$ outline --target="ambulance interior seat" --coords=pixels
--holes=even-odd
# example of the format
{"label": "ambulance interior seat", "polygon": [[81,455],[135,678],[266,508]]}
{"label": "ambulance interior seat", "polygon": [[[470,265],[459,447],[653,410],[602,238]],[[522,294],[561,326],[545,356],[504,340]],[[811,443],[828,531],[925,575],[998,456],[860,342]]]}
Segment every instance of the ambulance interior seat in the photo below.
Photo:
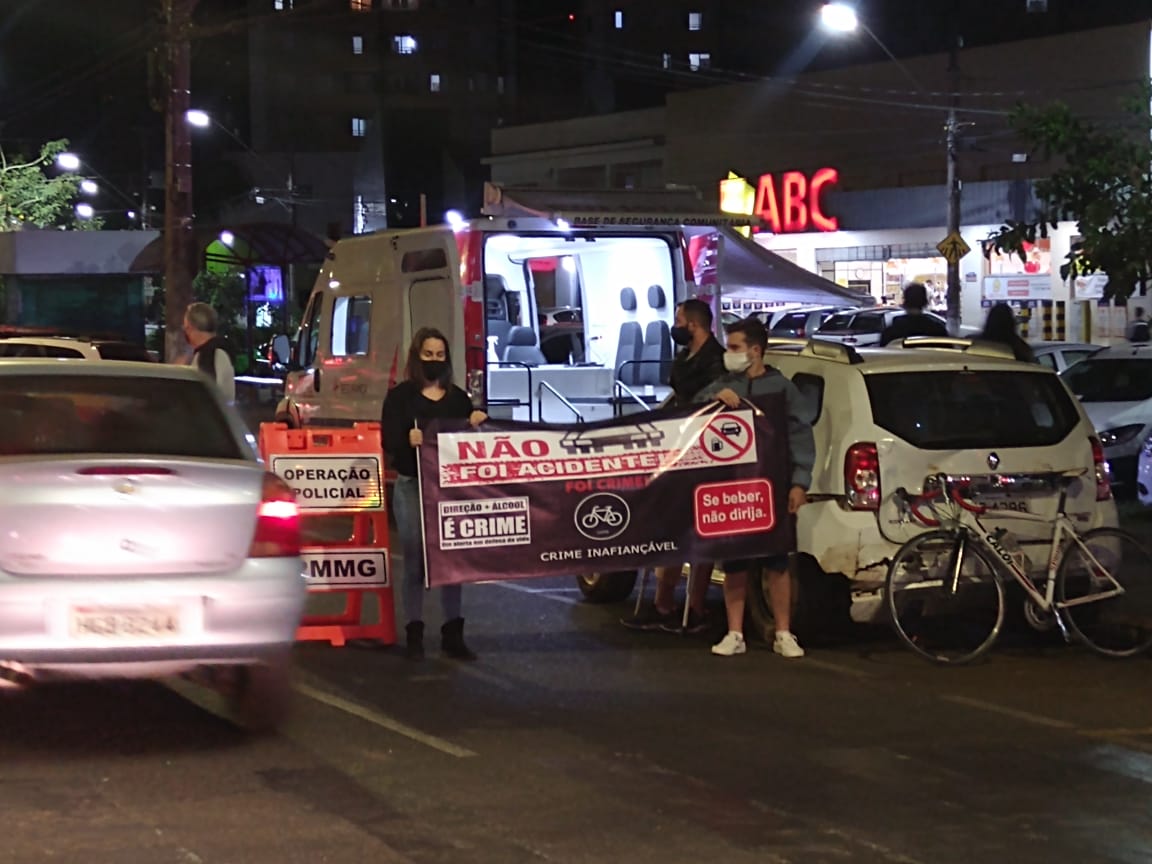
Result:
{"label": "ambulance interior seat", "polygon": [[484,290],[487,336],[498,337],[495,348],[498,357],[503,358],[508,344],[509,333],[513,326],[509,314],[507,281],[500,274],[486,274],[484,278]]}
{"label": "ambulance interior seat", "polygon": [[[639,383],[645,385],[656,385],[667,384],[670,377],[672,352],[669,324],[661,318],[647,323],[645,330],[641,358],[644,362],[639,365]],[[647,299],[650,308],[659,312],[666,309],[667,303],[666,295],[661,285],[651,285],[648,289]]]}
{"label": "ambulance interior seat", "polygon": [[522,363],[529,366],[538,366],[543,365],[547,362],[545,356],[538,346],[535,332],[532,327],[517,326],[511,327],[508,337],[508,343],[502,359],[506,362]]}
{"label": "ambulance interior seat", "polygon": [[[639,323],[635,321],[625,321],[620,327],[615,367],[617,379],[627,386],[634,386],[640,383],[640,364],[633,362],[642,359],[643,340],[643,332]],[[626,287],[621,289],[620,300],[622,310],[627,313],[637,311],[637,301],[634,289]]]}

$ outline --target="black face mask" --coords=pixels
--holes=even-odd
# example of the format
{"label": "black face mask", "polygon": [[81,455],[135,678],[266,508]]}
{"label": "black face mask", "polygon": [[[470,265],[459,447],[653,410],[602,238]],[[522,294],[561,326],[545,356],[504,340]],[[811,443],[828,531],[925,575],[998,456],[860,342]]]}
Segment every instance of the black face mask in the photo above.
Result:
{"label": "black face mask", "polygon": [[670,328],[670,334],[672,339],[677,345],[686,346],[692,341],[692,334],[688,327],[674,326]]}
{"label": "black face mask", "polygon": [[443,377],[447,370],[447,361],[443,360],[421,360],[422,373],[426,381],[431,382],[439,381]]}

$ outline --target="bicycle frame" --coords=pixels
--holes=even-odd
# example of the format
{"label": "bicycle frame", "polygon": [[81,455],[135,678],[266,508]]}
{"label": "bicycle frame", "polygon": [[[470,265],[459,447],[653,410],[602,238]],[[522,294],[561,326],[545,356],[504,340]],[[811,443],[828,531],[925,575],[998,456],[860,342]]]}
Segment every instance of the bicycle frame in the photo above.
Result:
{"label": "bicycle frame", "polygon": [[[950,593],[956,594],[961,573],[965,543],[974,538],[990,552],[1000,568],[1007,571],[1042,611],[1048,612],[1099,601],[1124,594],[1124,589],[1084,544],[1073,522],[1066,513],[1067,486],[1062,483],[1056,516],[1052,518],[1009,510],[996,511],[997,517],[1052,524],[1053,528],[1046,572],[1047,580],[1043,593],[1038,589],[1032,577],[1000,543],[996,530],[985,527],[980,517],[988,512],[986,507],[969,503],[953,481],[944,475],[936,477],[940,489],[946,490],[953,503],[959,507],[959,512],[952,520],[960,531],[954,559],[949,563]],[[1067,551],[1066,536],[1084,552],[1095,569],[1106,576],[1113,588],[1057,603],[1054,597],[1057,570]],[[918,512],[918,504],[922,501],[933,507],[934,496],[914,498],[911,508],[912,516],[926,526],[941,525],[944,520],[930,520]]]}

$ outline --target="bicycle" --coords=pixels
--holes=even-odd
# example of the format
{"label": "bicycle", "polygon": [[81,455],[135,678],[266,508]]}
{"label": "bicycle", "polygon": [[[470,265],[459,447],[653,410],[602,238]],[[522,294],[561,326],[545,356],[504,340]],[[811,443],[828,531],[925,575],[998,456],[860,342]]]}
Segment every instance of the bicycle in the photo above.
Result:
{"label": "bicycle", "polygon": [[618,527],[623,521],[623,515],[619,513],[610,505],[595,506],[581,518],[581,525],[588,530],[596,529],[602,523],[610,527]]}
{"label": "bicycle", "polygon": [[1000,517],[1052,524],[1051,546],[1042,585],[1029,574],[1029,559],[1005,528],[987,528],[980,519],[989,509],[970,499],[970,482],[940,474],[927,479],[922,495],[912,495],[902,488],[894,493],[904,518],[908,515],[930,529],[903,544],[891,562],[885,584],[886,603],[898,637],[917,654],[939,664],[967,664],[987,652],[998,638],[1004,621],[1005,595],[1003,575],[1006,571],[1025,592],[1026,611],[1034,620],[1053,619],[1067,644],[1075,637],[1100,654],[1116,657],[1136,656],[1152,646],[1152,556],[1135,536],[1118,528],[1102,527],[1080,533],[1066,512],[1069,488],[1086,470],[1050,475],[1060,492],[1055,518],[1010,510],[993,511]]}

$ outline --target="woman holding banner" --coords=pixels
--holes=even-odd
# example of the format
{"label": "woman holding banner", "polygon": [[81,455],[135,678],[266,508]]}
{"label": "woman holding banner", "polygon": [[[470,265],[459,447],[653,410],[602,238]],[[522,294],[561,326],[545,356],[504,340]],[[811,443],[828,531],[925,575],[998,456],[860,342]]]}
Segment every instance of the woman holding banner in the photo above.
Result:
{"label": "woman holding banner", "polygon": [[[418,448],[423,444],[422,426],[433,420],[466,420],[475,427],[487,419],[486,413],[474,409],[466,392],[453,383],[452,363],[446,338],[438,329],[422,328],[415,335],[408,351],[405,379],[390,390],[384,402],[381,421],[385,451],[397,473],[393,496],[393,508],[403,556],[402,590],[406,617],[406,656],[418,661],[424,657],[424,631],[423,610],[425,583],[423,537],[417,469]],[[475,660],[476,656],[463,640],[462,589],[459,584],[439,588],[443,617],[441,650],[446,657],[461,660]]]}

